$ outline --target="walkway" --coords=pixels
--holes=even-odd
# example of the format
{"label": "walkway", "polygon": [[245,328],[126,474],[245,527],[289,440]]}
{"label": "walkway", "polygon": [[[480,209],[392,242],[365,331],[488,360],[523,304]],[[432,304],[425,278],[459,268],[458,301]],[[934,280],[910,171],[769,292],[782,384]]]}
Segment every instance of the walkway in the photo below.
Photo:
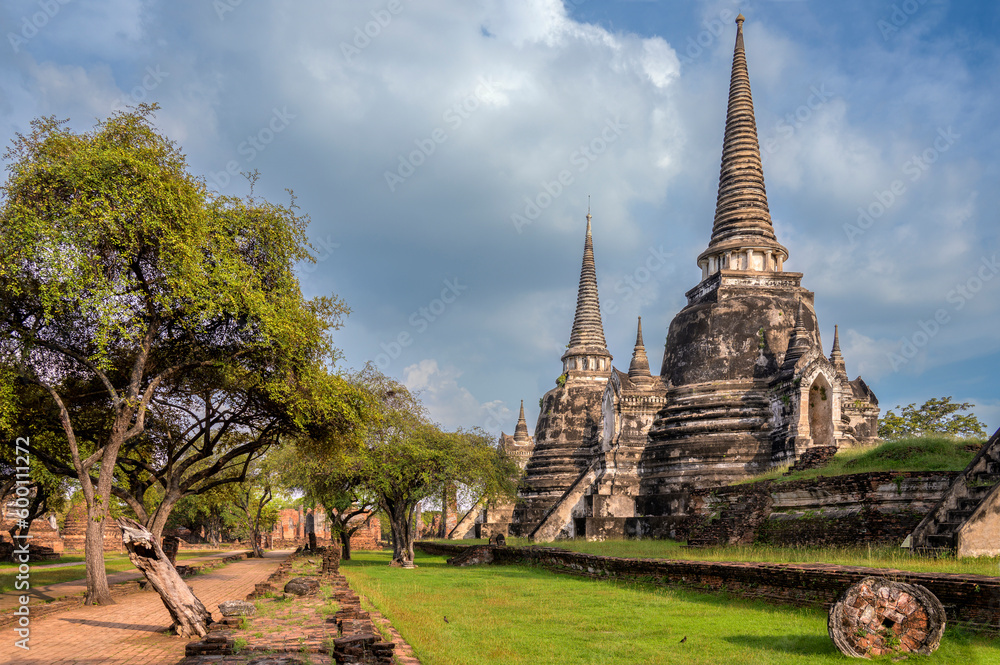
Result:
{"label": "walkway", "polygon": [[[0,654],[11,654],[11,665],[174,665],[183,658],[187,640],[168,633],[171,619],[159,596],[154,591],[142,591],[123,596],[113,606],[81,606],[39,618],[31,622],[30,650],[26,652],[13,646],[15,635],[12,627],[5,628],[0,647]],[[195,593],[217,620],[221,618],[217,605],[224,600],[243,599],[253,590],[256,583],[263,582],[292,551],[267,552],[264,559],[250,559],[236,562],[188,580]]]}
{"label": "walkway", "polygon": [[[32,604],[42,601],[47,602],[71,596],[84,594],[86,590],[86,580],[83,576],[81,579],[57,583],[36,588],[32,587],[28,594],[31,598]],[[202,563],[227,556],[248,552],[244,549],[227,552],[212,554],[201,557],[179,560],[177,565],[189,565],[197,563]],[[143,578],[142,573],[134,570],[108,574],[108,583],[111,585]],[[20,606],[18,599],[21,592],[10,591],[0,594],[0,612]],[[42,565],[31,565],[31,570],[35,571],[74,566],[80,566],[80,574],[85,574],[85,567],[83,562]],[[17,571],[13,569],[2,569],[2,575],[13,575]]]}

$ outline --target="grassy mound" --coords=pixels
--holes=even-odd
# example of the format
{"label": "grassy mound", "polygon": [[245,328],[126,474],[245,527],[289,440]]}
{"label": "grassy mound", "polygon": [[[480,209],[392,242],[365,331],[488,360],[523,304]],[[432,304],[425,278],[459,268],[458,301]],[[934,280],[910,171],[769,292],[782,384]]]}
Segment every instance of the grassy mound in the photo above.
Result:
{"label": "grassy mound", "polygon": [[780,467],[763,474],[744,480],[740,484],[770,479],[778,482],[863,473],[889,471],[962,471],[968,464],[985,441],[981,439],[959,439],[943,436],[927,436],[888,441],[877,445],[840,450],[825,466],[784,475],[789,467]]}

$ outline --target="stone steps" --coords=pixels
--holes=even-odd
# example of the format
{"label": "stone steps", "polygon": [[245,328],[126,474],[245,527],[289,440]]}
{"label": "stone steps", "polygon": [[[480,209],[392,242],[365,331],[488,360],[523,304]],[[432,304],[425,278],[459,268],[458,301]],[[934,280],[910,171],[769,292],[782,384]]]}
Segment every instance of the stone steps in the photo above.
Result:
{"label": "stone steps", "polygon": [[960,546],[958,534],[1000,482],[1000,429],[982,448],[973,460],[951,485],[935,508],[924,518],[911,535],[911,551],[933,553],[938,551],[957,552]]}

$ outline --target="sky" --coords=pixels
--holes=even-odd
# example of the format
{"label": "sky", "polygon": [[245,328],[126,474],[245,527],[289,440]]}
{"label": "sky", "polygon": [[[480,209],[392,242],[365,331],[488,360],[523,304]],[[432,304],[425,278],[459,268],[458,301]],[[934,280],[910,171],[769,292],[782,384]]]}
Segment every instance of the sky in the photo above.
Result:
{"label": "sky", "polygon": [[972,403],[991,433],[1000,425],[1000,266],[998,262],[1000,55],[1000,4],[973,0],[845,0],[837,3],[806,0],[509,0],[5,0],[0,9],[0,134],[6,143],[38,116],[56,115],[78,132],[138,101],[159,103],[156,126],[186,152],[191,170],[219,193],[242,196],[250,189],[240,172],[259,171],[256,193],[281,204],[294,201],[311,220],[308,233],[318,261],[298,267],[305,296],[336,294],[353,310],[334,338],[345,371],[370,361],[420,394],[432,418],[445,426],[513,431],[521,399],[532,429],[541,395],[555,386],[573,316],[589,204],[605,334],[617,367],[628,368],[640,314],[651,367],[659,368],[667,327],[701,277],[695,259],[710,241],[737,13],[745,13],[745,41],[770,209],[778,238],[791,252],[784,269],[804,273],[803,286],[812,290],[827,352],[837,323],[849,376],[862,375],[886,409],[945,395]]}

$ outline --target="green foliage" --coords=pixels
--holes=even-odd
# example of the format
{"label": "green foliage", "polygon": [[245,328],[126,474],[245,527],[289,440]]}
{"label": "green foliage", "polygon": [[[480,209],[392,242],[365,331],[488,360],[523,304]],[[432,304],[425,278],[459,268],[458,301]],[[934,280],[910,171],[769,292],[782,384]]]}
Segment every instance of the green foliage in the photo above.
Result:
{"label": "green foliage", "polygon": [[892,440],[910,436],[924,436],[930,434],[945,434],[961,437],[986,437],[985,425],[972,413],[964,414],[958,412],[970,410],[975,405],[971,403],[953,403],[949,397],[932,398],[918,408],[913,404],[903,407],[895,407],[902,410],[898,415],[892,410],[886,412],[879,422],[878,436],[884,439]]}
{"label": "green foliage", "polygon": [[[302,298],[294,266],[312,259],[305,232],[309,217],[300,214],[291,191],[289,205],[278,205],[253,195],[257,174],[248,174],[252,192],[245,198],[211,195],[202,179],[191,174],[177,145],[156,131],[152,121],[156,106],[142,105],[97,123],[91,131],[75,133],[53,117],[35,119],[28,134],[17,134],[6,156],[9,165],[0,208],[0,390],[0,431],[12,431],[12,422],[42,401],[48,403],[31,429],[54,436],[33,450],[53,472],[78,478],[92,507],[108,501],[110,491],[128,500],[138,518],[160,506],[166,514],[177,499],[241,477],[239,465],[290,432],[306,430],[350,431],[366,421],[366,399],[330,370],[338,355],[329,338],[349,310],[335,297]],[[203,431],[187,427],[208,413]]]}
{"label": "green foliage", "polygon": [[567,374],[564,373],[558,377],[557,376],[556,383],[558,387],[563,387],[565,384],[567,380]]}

